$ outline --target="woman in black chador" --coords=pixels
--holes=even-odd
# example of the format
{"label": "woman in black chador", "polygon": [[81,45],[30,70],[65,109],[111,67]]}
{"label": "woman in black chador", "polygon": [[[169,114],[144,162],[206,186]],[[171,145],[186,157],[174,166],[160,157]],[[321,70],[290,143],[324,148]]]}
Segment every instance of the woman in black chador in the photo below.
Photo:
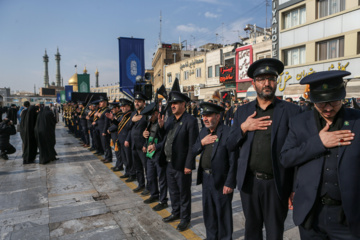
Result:
{"label": "woman in black chador", "polygon": [[53,113],[49,107],[45,107],[39,112],[36,123],[35,130],[35,135],[39,149],[39,164],[45,164],[51,161],[55,160],[56,153],[54,148],[55,146],[55,130],[56,120]]}
{"label": "woman in black chador", "polygon": [[27,164],[34,163],[36,157],[37,149],[37,144],[36,142],[34,130],[36,122],[37,116],[37,112],[38,108],[35,106],[30,106],[26,111],[26,115],[25,113],[23,114],[24,118],[21,119],[21,136],[23,143],[23,164]]}

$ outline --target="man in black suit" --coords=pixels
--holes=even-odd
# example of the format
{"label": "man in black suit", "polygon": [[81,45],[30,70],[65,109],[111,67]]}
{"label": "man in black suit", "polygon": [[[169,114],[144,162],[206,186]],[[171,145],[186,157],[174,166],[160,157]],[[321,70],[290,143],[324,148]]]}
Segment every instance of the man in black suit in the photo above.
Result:
{"label": "man in black suit", "polygon": [[197,184],[202,184],[203,211],[204,221],[206,229],[206,238],[210,240],[214,239],[232,239],[233,228],[232,205],[233,191],[236,185],[237,155],[238,151],[232,152],[228,149],[226,142],[231,130],[229,126],[219,124],[220,120],[220,112],[224,111],[225,109],[212,103],[203,103],[199,106],[203,109],[203,115],[205,127],[202,129],[196,142],[192,149],[195,155],[201,154],[197,179]]}
{"label": "man in black suit", "polygon": [[[115,167],[110,168],[115,172],[124,170],[123,169],[123,160],[121,157],[121,152],[118,144],[116,143],[118,139],[118,133],[117,128],[118,128],[117,124],[113,124],[111,121],[109,129],[108,127],[108,133],[110,134],[112,143],[114,147],[114,149],[115,155],[117,160],[116,161]],[[121,110],[120,109],[120,102],[116,102],[115,99],[113,102],[109,103],[110,105],[111,113],[106,113],[106,117],[110,119],[115,119],[119,122],[121,118],[122,114]]]}
{"label": "man in black suit", "polygon": [[100,135],[101,143],[103,149],[105,154],[105,158],[102,160],[104,163],[108,163],[112,162],[112,151],[110,145],[110,135],[107,131],[110,125],[110,121],[106,116],[105,114],[110,112],[110,110],[108,107],[108,101],[107,97],[100,96],[99,103],[99,109],[95,117],[97,117],[96,122],[93,123],[96,127]]}
{"label": "man in black suit", "polygon": [[360,199],[360,150],[359,146],[360,138],[360,111],[343,107],[342,102],[346,95],[343,77],[350,75],[350,72],[333,70],[331,71],[317,72],[303,78],[299,84],[310,84],[310,99],[314,104],[314,110],[306,111],[291,120],[289,133],[281,153],[281,163],[286,167],[297,167],[297,175],[295,185],[295,193],[293,201],[294,211],[293,215],[294,223],[299,226],[301,239],[360,239],[360,209],[359,205]]}
{"label": "man in black suit", "polygon": [[135,92],[134,96],[135,98],[134,102],[135,110],[130,117],[131,130],[125,143],[125,147],[130,147],[132,153],[132,157],[134,165],[136,172],[136,176],[138,183],[138,187],[132,191],[136,193],[141,191],[143,196],[149,195],[149,192],[147,188],[145,190],[145,184],[146,184],[144,171],[146,172],[147,167],[145,154],[142,149],[146,140],[143,136],[143,133],[146,128],[147,124],[147,119],[140,114],[143,109],[144,109],[147,98],[143,93],[139,92]]}
{"label": "man in black suit", "polygon": [[254,62],[248,69],[247,75],[253,79],[253,86],[257,93],[256,100],[239,107],[234,117],[234,121],[230,137],[228,139],[228,144],[231,150],[241,147],[240,156],[238,160],[237,185],[240,192],[244,213],[246,219],[245,226],[245,239],[263,239],[262,232],[263,224],[265,224],[266,234],[266,240],[277,239],[282,239],[284,230],[284,222],[286,218],[288,209],[288,199],[292,190],[293,176],[293,168],[286,169],[279,164],[280,151],[288,132],[288,126],[289,118],[298,114],[300,110],[298,106],[276,98],[275,93],[277,85],[276,81],[278,76],[284,70],[284,65],[279,60],[266,58]]}
{"label": "man in black suit", "polygon": [[231,105],[230,106],[230,102],[225,102],[225,125],[230,126],[231,126],[231,121],[233,117],[233,109]]}
{"label": "man in black suit", "polygon": [[195,156],[192,152],[192,148],[197,138],[199,132],[196,118],[195,118],[185,111],[186,109],[186,102],[191,101],[188,97],[180,92],[176,91],[172,91],[169,95],[169,102],[173,115],[169,116],[165,124],[164,123],[164,116],[158,119],[160,130],[164,135],[163,141],[149,148],[149,151],[153,151],[160,148],[167,162],[167,167],[166,171],[167,177],[167,181],[172,209],[171,215],[163,219],[164,222],[170,222],[175,220],[182,219],[177,227],[177,230],[182,231],[186,230],[190,224],[191,214],[191,193],[192,171],[195,167]]}

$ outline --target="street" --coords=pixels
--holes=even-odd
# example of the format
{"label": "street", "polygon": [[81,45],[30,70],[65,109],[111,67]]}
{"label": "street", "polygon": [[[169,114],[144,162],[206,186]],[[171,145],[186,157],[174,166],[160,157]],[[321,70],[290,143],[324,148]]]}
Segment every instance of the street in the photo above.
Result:
{"label": "street", "polygon": [[[9,156],[9,160],[0,160],[0,239],[95,239],[205,239],[206,237],[202,214],[202,208],[201,185],[196,186],[196,171],[193,172],[192,201],[192,216],[190,229],[180,233],[175,228],[179,221],[169,224],[163,223],[162,218],[170,215],[171,208],[170,201],[168,209],[157,212],[150,209],[158,203],[153,203],[148,206],[142,202],[145,198],[131,191],[137,186],[136,182],[126,183],[121,178],[122,172],[113,173],[110,169],[116,161],[114,156],[113,163],[103,164],[97,156],[79,144],[79,140],[67,132],[62,123],[58,123],[56,129],[56,150],[60,159],[45,165],[34,164],[22,165],[21,141],[19,133],[11,137],[11,143],[16,147],[17,152]],[[244,233],[244,218],[239,193],[236,189],[233,202],[234,230],[233,239],[243,239]],[[290,209],[285,225],[285,239],[299,239],[298,230],[292,222],[292,212]]]}

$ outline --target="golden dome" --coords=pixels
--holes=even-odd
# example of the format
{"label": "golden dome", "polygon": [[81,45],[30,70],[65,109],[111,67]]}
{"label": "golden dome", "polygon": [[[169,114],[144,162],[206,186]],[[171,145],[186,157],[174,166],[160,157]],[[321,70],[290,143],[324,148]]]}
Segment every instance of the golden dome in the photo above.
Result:
{"label": "golden dome", "polygon": [[85,75],[87,72],[86,66],[85,65],[83,72]]}
{"label": "golden dome", "polygon": [[78,74],[76,73],[68,80],[68,84],[73,86],[73,91],[78,91]]}
{"label": "golden dome", "polygon": [[99,73],[97,67],[96,70],[95,74],[98,74]]}

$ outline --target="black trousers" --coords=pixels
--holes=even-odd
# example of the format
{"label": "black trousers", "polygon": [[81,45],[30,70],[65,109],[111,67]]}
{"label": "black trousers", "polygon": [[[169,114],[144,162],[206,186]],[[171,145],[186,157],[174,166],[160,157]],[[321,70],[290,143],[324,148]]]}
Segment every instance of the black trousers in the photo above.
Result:
{"label": "black trousers", "polygon": [[159,197],[159,201],[162,203],[167,203],[168,200],[167,195],[167,189],[166,170],[166,166],[160,166],[157,160],[147,158],[147,174],[148,188],[151,194],[151,197]]}
{"label": "black trousers", "polygon": [[118,140],[118,147],[120,148],[121,156],[122,159],[125,166],[125,173],[130,176],[135,176],[136,174],[135,168],[133,163],[132,156],[131,148],[130,147],[126,147],[124,146],[124,142],[120,142],[120,145]]}
{"label": "black trousers", "polygon": [[12,154],[16,152],[16,148],[12,145],[9,143],[5,146],[3,147],[1,147],[0,151],[1,149],[1,154]]}
{"label": "black trousers", "polygon": [[203,212],[204,222],[206,229],[206,239],[210,240],[227,239],[232,239],[233,229],[232,205],[233,193],[224,195],[222,188],[218,190],[215,187],[213,175],[203,172],[202,190],[203,206]]}
{"label": "black trousers", "polygon": [[103,149],[101,140],[100,133],[98,129],[94,129],[93,132],[93,134],[95,142],[95,146],[97,151],[103,153],[104,151],[104,149]]}
{"label": "black trousers", "polygon": [[82,139],[84,143],[84,144],[89,145],[90,145],[89,132],[87,126],[82,125]]}
{"label": "black trousers", "polygon": [[166,171],[167,179],[167,183],[171,202],[172,210],[172,214],[176,215],[180,215],[180,218],[190,222],[191,216],[191,192],[192,174],[184,174],[184,170],[180,171],[173,168],[172,163],[168,163]]}
{"label": "black trousers", "polygon": [[311,229],[306,229],[301,225],[299,226],[300,236],[303,240],[311,239],[326,240],[330,239],[353,240],[360,239],[360,237],[356,237],[352,235],[349,228],[346,223],[345,218],[343,214],[342,206],[336,206],[322,205],[321,203],[317,203],[316,212],[313,224]]}
{"label": "black trousers", "polygon": [[100,139],[101,137],[101,142],[103,150],[104,150],[105,156],[105,160],[112,161],[112,151],[110,145],[110,135],[108,134],[107,133],[104,137],[101,133]]}
{"label": "black trousers", "polygon": [[262,240],[263,236],[262,232],[263,224],[265,224],[266,234],[266,240],[274,240],[283,239],[284,226],[284,222],[287,216],[288,206],[287,199],[280,199],[277,194],[275,183],[275,179],[265,180],[260,180],[255,177],[251,173],[247,173],[243,187],[240,192],[245,220],[245,239],[252,240]]}
{"label": "black trousers", "polygon": [[90,130],[91,143],[92,143],[91,147],[96,149],[96,146],[94,136],[93,130],[94,131],[91,127],[89,130]]}
{"label": "black trousers", "polygon": [[138,186],[143,187],[145,187],[145,178],[144,169],[146,173],[147,166],[146,161],[146,156],[144,152],[140,149],[134,148],[136,149],[132,149],[132,155],[133,163],[135,168],[137,181],[138,181]]}

